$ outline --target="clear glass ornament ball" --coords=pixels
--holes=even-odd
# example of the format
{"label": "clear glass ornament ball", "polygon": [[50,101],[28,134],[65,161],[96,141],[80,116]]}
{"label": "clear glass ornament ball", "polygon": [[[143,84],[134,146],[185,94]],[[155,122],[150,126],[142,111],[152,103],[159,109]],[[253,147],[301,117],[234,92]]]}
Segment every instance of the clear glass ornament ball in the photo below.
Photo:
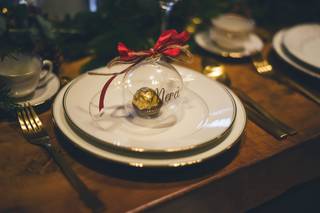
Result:
{"label": "clear glass ornament ball", "polygon": [[[158,57],[156,58],[150,58],[143,61],[136,65],[125,74],[122,81],[123,87],[123,104],[129,120],[135,124],[148,127],[157,128],[169,127],[178,122],[181,116],[181,106],[183,94],[183,81],[181,76],[175,68],[170,64]],[[150,114],[150,109],[153,113],[156,109],[156,113]],[[160,102],[156,100],[160,98]],[[148,105],[152,103],[154,105]]]}

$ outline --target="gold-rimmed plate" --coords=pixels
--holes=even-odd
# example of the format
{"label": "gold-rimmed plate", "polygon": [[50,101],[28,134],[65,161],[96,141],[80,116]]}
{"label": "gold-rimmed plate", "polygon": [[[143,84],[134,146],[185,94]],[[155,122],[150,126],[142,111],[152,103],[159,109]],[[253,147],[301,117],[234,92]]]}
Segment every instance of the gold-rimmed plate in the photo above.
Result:
{"label": "gold-rimmed plate", "polygon": [[185,156],[171,156],[171,158],[152,158],[140,157],[137,155],[133,156],[120,154],[111,150],[104,149],[91,143],[89,139],[80,135],[71,128],[65,116],[65,112],[62,105],[63,100],[63,96],[69,84],[59,92],[55,100],[53,106],[53,117],[56,125],[60,130],[74,145],[83,150],[90,153],[96,157],[131,166],[138,167],[150,167],[154,168],[159,167],[176,167],[187,166],[199,163],[216,156],[228,150],[238,142],[245,128],[246,122],[246,114],[243,106],[239,99],[230,91],[230,93],[235,101],[237,108],[236,117],[230,133],[218,144],[202,152],[198,152],[194,153],[190,152]]}
{"label": "gold-rimmed plate", "polygon": [[301,24],[288,29],[286,31],[283,37],[283,46],[291,56],[315,70],[315,72],[319,72],[320,68],[320,64],[319,60],[320,54],[320,24]]}
{"label": "gold-rimmed plate", "polygon": [[304,66],[304,64],[298,63],[300,62],[295,60],[289,55],[288,55],[286,51],[283,47],[282,40],[283,42],[283,36],[285,35],[286,29],[283,29],[279,31],[274,35],[272,43],[273,44],[273,48],[280,58],[282,59],[290,65],[300,71],[310,76],[315,78],[320,79],[320,73],[313,70],[308,67]]}
{"label": "gold-rimmed plate", "polygon": [[[229,92],[220,84],[208,78],[203,75],[188,68],[176,66],[184,81],[185,88],[181,94],[183,101],[181,108],[181,115],[174,124],[167,126],[161,126],[154,128],[140,126],[131,121],[130,117],[122,115],[122,107],[123,103],[122,98],[123,91],[121,81],[121,76],[111,84],[108,90],[108,94],[103,117],[100,119],[93,119],[89,109],[93,105],[98,105],[99,99],[99,90],[109,77],[94,76],[85,74],[74,81],[67,90],[64,96],[63,106],[68,120],[74,129],[86,135],[96,142],[114,149],[133,152],[144,153],[168,153],[183,152],[201,148],[212,145],[217,141],[228,133],[232,126],[236,115],[236,107],[233,99]],[[102,68],[100,72],[108,72],[107,68]],[[92,104],[92,97],[96,97],[94,102],[97,104]],[[120,67],[114,69],[123,69]]]}

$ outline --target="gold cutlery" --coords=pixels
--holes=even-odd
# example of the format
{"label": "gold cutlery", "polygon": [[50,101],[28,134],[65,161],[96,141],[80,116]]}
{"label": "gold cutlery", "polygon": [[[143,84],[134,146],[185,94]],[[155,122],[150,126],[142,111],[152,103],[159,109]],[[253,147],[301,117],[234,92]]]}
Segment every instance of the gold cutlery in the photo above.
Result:
{"label": "gold cutlery", "polygon": [[256,54],[252,56],[253,65],[255,66],[257,73],[263,76],[268,77],[281,82],[286,85],[296,90],[315,102],[315,103],[320,104],[320,97],[314,94],[300,84],[286,77],[279,73],[275,73],[272,66],[267,59],[263,56],[261,52],[257,52]]}
{"label": "gold cutlery", "polygon": [[240,98],[242,100],[251,108],[260,114],[265,118],[271,123],[274,124],[279,127],[286,133],[290,135],[294,135],[298,132],[297,131],[284,123],[276,118],[267,111],[264,109],[252,99],[240,90],[236,90],[236,93]]}
{"label": "gold cutlery", "polygon": [[258,73],[263,75],[264,74],[271,74],[273,68],[271,64],[264,58],[261,52],[258,52],[252,56],[253,65],[254,65]]}
{"label": "gold cutlery", "polygon": [[28,103],[29,104],[25,104],[17,110],[17,115],[18,119],[22,132],[25,137],[31,144],[38,145],[47,150],[48,152],[53,158],[64,174],[79,194],[84,203],[95,212],[99,212],[105,209],[104,205],[87,187],[81,180],[67,163],[64,159],[62,155],[58,152],[56,147],[50,142],[50,138],[41,121],[35,112],[32,106]]}
{"label": "gold cutlery", "polygon": [[224,70],[222,66],[216,63],[210,62],[210,65],[205,66],[203,73],[209,77],[214,79],[230,87],[238,96],[242,100],[247,111],[249,119],[264,129],[272,135],[278,139],[282,139],[287,137],[289,135],[293,135],[297,133],[297,131],[278,120],[259,105],[252,99],[240,90],[235,88],[232,88],[230,79],[227,74]]}
{"label": "gold cutlery", "polygon": [[289,134],[282,129],[280,128],[275,128],[274,124],[272,120],[265,119],[265,117],[264,116],[249,105],[244,102],[244,106],[248,115],[249,119],[275,137],[275,138],[280,139],[285,139]]}

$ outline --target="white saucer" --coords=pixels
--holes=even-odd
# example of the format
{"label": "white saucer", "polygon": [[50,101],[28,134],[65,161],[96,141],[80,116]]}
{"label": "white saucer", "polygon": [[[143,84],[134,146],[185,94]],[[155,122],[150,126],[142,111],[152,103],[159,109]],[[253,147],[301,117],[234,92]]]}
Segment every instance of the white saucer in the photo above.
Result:
{"label": "white saucer", "polygon": [[293,27],[287,30],[283,38],[283,43],[284,47],[288,50],[288,53],[297,59],[311,66],[315,69],[320,69],[320,59],[319,61],[320,55],[320,24],[302,24]]}
{"label": "white saucer", "polygon": [[205,151],[198,153],[194,153],[190,152],[188,156],[172,157],[168,159],[164,158],[156,159],[158,158],[149,158],[134,156],[123,155],[115,152],[111,150],[102,149],[96,146],[89,142],[74,131],[69,125],[66,119],[65,114],[63,107],[63,97],[66,90],[70,83],[62,89],[57,96],[54,102],[53,107],[53,115],[55,122],[56,126],[61,130],[64,135],[70,139],[77,147],[94,155],[97,157],[108,160],[131,166],[138,167],[177,167],[186,166],[199,163],[218,155],[224,152],[234,146],[239,140],[244,130],[246,123],[246,114],[243,106],[239,99],[230,91],[230,92],[234,99],[237,107],[236,117],[231,131],[229,135],[220,143],[216,146],[212,147]]}
{"label": "white saucer", "polygon": [[277,32],[273,38],[273,47],[276,53],[286,62],[298,70],[299,70],[313,77],[320,79],[320,73],[318,73],[304,66],[291,58],[287,55],[282,46],[282,43],[283,37],[286,31],[284,30],[279,30],[281,31]]}
{"label": "white saucer", "polygon": [[202,48],[212,53],[219,55],[223,57],[235,58],[239,58],[248,57],[254,54],[259,51],[261,51],[263,47],[263,43],[261,39],[255,34],[251,34],[250,33],[248,41],[244,45],[244,50],[242,51],[231,51],[224,49],[220,47],[214,42],[211,39],[208,31],[204,31],[206,32],[200,32],[195,35],[195,42]]}
{"label": "white saucer", "polygon": [[42,86],[38,87],[32,95],[25,98],[19,99],[16,101],[20,104],[26,103],[27,102],[34,106],[37,106],[42,104],[54,97],[54,96],[58,91],[60,87],[60,82],[58,77],[53,73],[49,73],[47,77],[46,78],[46,83],[41,85]]}
{"label": "white saucer", "polygon": [[[64,108],[67,117],[73,126],[90,137],[103,145],[110,146],[114,149],[122,149],[128,151],[150,153],[169,153],[185,151],[212,145],[216,141],[229,133],[235,118],[236,108],[233,98],[224,86],[191,69],[179,66],[175,66],[178,71],[184,80],[185,88],[180,94],[183,101],[181,108],[182,114],[181,118],[176,122],[168,126],[159,124],[159,127],[150,127],[140,126],[130,121],[130,117],[123,115],[123,105],[122,98],[123,90],[121,84],[121,80],[123,76],[119,76],[109,87],[106,99],[104,114],[101,120],[95,120],[90,116],[89,105],[92,99],[101,89],[109,77],[95,76],[85,74],[81,76],[71,84],[64,96]],[[124,69],[123,66],[115,66],[111,72],[118,72]],[[108,68],[104,68],[99,72],[108,72]],[[98,105],[99,100],[97,99],[94,105]]]}

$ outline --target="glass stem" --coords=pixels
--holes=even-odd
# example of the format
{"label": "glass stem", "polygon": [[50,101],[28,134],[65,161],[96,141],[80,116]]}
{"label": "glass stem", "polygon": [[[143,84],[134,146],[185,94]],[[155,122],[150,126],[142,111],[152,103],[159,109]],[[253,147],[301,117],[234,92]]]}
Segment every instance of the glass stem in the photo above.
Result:
{"label": "glass stem", "polygon": [[171,11],[172,8],[170,7],[166,8],[168,9],[164,9],[162,10],[161,23],[161,32],[163,32],[167,29],[169,18]]}

